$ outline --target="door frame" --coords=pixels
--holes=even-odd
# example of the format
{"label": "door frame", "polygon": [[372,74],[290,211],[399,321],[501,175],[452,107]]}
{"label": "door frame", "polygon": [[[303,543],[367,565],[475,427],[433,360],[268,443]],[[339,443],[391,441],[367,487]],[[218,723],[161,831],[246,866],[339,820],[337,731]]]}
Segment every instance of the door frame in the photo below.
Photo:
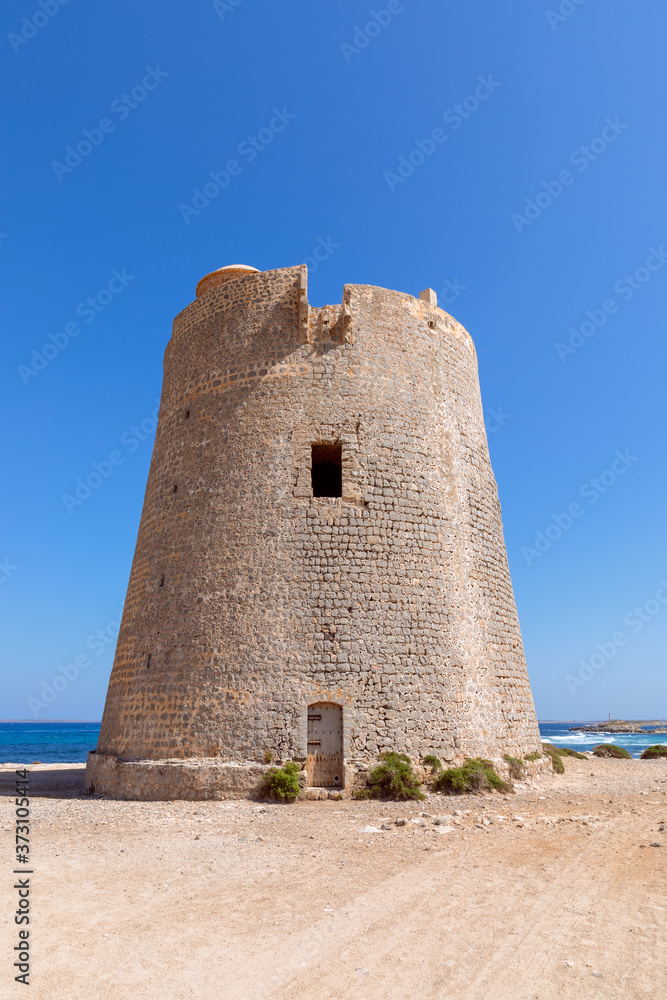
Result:
{"label": "door frame", "polygon": [[[307,723],[310,719],[311,714],[317,718],[323,717],[317,715],[318,709],[328,708],[334,710],[340,721],[340,741],[334,755],[340,758],[340,762],[335,769],[337,781],[333,780],[329,784],[313,782],[313,786],[334,789],[341,789],[345,787],[345,768],[343,726],[343,708],[341,704],[330,700],[310,703],[307,708]],[[307,741],[306,769],[310,780],[315,776],[310,771],[310,758],[317,755],[310,752],[311,743]]]}
{"label": "door frame", "polygon": [[298,735],[299,755],[306,762],[308,754],[308,746],[307,742],[308,734],[308,715],[309,707],[316,704],[334,704],[342,709],[342,741],[343,763],[340,787],[336,785],[336,789],[346,787],[346,774],[348,760],[350,756],[351,744],[350,735],[353,724],[353,713],[349,700],[340,692],[329,692],[313,691],[306,694],[306,699],[299,707]]}

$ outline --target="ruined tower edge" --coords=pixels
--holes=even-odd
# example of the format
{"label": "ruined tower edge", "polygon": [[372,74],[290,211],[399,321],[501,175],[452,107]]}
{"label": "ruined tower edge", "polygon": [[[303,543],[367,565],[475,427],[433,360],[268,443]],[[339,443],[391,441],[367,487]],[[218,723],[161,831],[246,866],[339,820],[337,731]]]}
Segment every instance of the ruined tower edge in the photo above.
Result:
{"label": "ruined tower edge", "polygon": [[201,279],[195,300],[176,317],[166,352],[159,421],[119,638],[96,752],[88,755],[87,788],[121,798],[218,798],[250,792],[260,780],[270,757],[307,762],[308,784],[349,789],[351,768],[374,762],[385,749],[456,762],[468,757],[521,756],[541,748],[508,566],[495,479],[490,465],[473,342],[464,328],[436,305],[433,292],[423,298],[367,285],[345,285],[342,304],[315,309],[308,304],[306,266],[262,272],[235,265]]}

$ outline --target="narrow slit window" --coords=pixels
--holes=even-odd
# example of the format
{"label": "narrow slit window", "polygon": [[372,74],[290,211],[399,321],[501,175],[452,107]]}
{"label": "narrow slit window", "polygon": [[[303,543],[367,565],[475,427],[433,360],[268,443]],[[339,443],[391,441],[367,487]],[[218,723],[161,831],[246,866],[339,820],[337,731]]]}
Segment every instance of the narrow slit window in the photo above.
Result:
{"label": "narrow slit window", "polygon": [[333,498],[342,496],[342,447],[340,443],[332,443],[328,444],[312,444],[312,459],[311,470],[313,497],[322,497]]}

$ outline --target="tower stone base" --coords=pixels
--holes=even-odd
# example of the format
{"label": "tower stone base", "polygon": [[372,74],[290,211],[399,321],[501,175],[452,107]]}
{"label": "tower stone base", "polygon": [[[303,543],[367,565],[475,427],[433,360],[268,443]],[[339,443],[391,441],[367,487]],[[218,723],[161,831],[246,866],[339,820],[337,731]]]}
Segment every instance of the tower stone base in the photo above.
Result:
{"label": "tower stone base", "polygon": [[[222,800],[260,797],[264,778],[272,765],[254,762],[236,763],[223,762],[215,758],[148,760],[124,760],[113,756],[93,752],[88,754],[85,783],[85,792],[112,799],[145,801],[198,800]],[[302,799],[351,798],[357,788],[364,788],[366,767],[348,763],[344,768],[345,786],[339,789],[308,788],[306,778],[306,771],[301,771],[300,782]],[[546,757],[525,763],[525,778],[530,780],[552,774],[551,760]],[[503,759],[492,760],[498,774],[505,780],[510,780],[509,767]]]}

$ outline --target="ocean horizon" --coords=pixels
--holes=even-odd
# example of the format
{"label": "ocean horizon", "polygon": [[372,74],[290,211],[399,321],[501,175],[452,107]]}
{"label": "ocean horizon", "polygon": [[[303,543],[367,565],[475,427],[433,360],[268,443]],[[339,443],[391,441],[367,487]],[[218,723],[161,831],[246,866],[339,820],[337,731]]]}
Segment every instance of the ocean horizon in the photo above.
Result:
{"label": "ocean horizon", "polygon": [[[100,727],[100,722],[69,720],[0,720],[0,763],[28,765],[36,763],[85,763],[88,752],[96,748]],[[569,733],[569,727],[575,725],[591,725],[603,720],[580,721],[567,720],[563,721],[538,721],[542,740],[551,742],[558,746],[567,746],[580,751],[589,750],[601,743],[614,743],[625,748],[634,758],[638,758],[646,747],[656,744],[667,745],[667,734],[651,734],[643,732],[630,734],[614,734],[602,731],[598,733]]]}

